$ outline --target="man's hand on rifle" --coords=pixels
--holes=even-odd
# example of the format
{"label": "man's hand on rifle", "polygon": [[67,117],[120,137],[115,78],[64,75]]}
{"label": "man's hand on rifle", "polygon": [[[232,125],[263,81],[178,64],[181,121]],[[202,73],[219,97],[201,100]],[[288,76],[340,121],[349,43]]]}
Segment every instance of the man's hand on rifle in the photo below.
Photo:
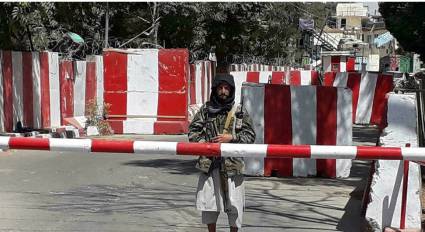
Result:
{"label": "man's hand on rifle", "polygon": [[212,141],[214,143],[229,143],[233,138],[231,134],[219,134],[219,135],[213,138]]}

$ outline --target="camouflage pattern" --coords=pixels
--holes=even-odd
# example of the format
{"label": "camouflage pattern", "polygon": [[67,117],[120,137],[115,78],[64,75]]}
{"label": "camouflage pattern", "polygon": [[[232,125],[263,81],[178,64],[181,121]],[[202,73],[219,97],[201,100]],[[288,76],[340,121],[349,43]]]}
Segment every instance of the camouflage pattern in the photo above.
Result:
{"label": "camouflage pattern", "polygon": [[[208,131],[208,123],[212,121],[215,125],[219,134],[222,134],[224,129],[227,116],[227,112],[215,115],[215,117],[209,116],[207,108],[208,102],[203,105],[193,119],[189,127],[189,142],[209,142],[214,136]],[[230,143],[253,143],[255,139],[255,131],[253,130],[252,121],[245,109],[243,109],[242,128],[235,128],[235,116],[233,116],[230,122],[229,131],[232,135],[233,139]],[[223,170],[229,174],[241,174],[243,171],[243,159],[230,157],[221,160],[221,166]],[[197,168],[205,172],[209,169],[213,159],[209,158],[201,157],[197,165]],[[229,173],[235,171],[237,173]]]}

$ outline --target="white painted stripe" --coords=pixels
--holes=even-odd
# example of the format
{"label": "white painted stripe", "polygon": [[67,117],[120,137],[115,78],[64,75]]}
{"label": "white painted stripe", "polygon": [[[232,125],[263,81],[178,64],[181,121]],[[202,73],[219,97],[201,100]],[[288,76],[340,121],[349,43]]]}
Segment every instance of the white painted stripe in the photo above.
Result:
{"label": "white painted stripe", "polygon": [[271,81],[272,73],[271,71],[263,71],[259,73],[259,83],[268,83],[269,77]]}
{"label": "white painted stripe", "polygon": [[[336,145],[345,145],[347,146],[352,145],[352,91],[347,88],[337,88],[337,125]],[[338,159],[336,161],[336,177],[349,177],[350,171],[352,164],[352,160]]]}
{"label": "white painted stripe", "polygon": [[267,145],[263,144],[234,144],[222,143],[221,146],[221,156],[226,157],[247,157],[262,158],[266,157],[267,153]]}
{"label": "white painted stripe", "polygon": [[59,127],[61,123],[60,122],[60,96],[59,73],[59,62],[58,53],[54,52],[48,52],[49,68],[49,81],[50,103],[50,119],[51,127]]}
{"label": "white painted stripe", "polygon": [[211,62],[207,61],[205,61],[205,79],[206,77],[205,88],[206,98],[205,102],[209,100],[210,95],[211,75]]}
{"label": "white painted stripe", "polygon": [[417,161],[425,161],[425,153],[423,148],[409,148],[401,147],[401,149],[402,155],[404,160]]}
{"label": "white painted stripe", "polygon": [[3,65],[3,53],[4,52],[0,51],[0,132],[4,132],[5,129],[4,124],[4,100],[3,93],[4,95],[3,78],[3,73],[2,69]]}
{"label": "white painted stripe", "polygon": [[336,145],[352,145],[352,91],[347,88],[337,88],[337,132]]}
{"label": "white painted stripe", "polygon": [[98,108],[99,106],[99,111],[101,112],[103,111],[103,107],[104,97],[103,98],[104,90],[104,81],[103,62],[103,56],[95,56],[96,68],[96,91],[97,97],[96,95],[97,102]]}
{"label": "white painted stripe", "polygon": [[202,99],[202,93],[201,91],[202,87],[201,80],[202,82],[201,75],[201,67],[202,67],[200,62],[196,62],[198,63],[195,63],[195,100],[196,104],[203,104]]}
{"label": "white painted stripe", "polygon": [[[248,113],[252,120],[253,124],[253,128],[256,133],[255,144],[264,144],[264,93],[265,89],[263,84],[262,86],[243,86],[243,92],[244,100],[243,104]],[[257,176],[260,175],[264,175],[264,158],[244,158],[245,164],[245,174]]]}
{"label": "white painted stripe", "polygon": [[[291,86],[291,101],[292,135],[292,141],[294,145],[307,144],[316,144],[317,127],[316,122],[317,103],[316,92],[316,86]],[[293,176],[301,176],[316,175],[316,161],[312,159],[298,158],[293,158]]]}
{"label": "white painted stripe", "polygon": [[323,68],[324,72],[328,72],[332,71],[331,66],[331,56],[324,56],[323,58],[322,56]]}
{"label": "white painted stripe", "polygon": [[91,140],[89,139],[69,139],[51,138],[50,140],[49,138],[50,150],[53,151],[66,151],[85,152],[90,152],[91,150]]}
{"label": "white painted stripe", "polygon": [[176,155],[177,153],[177,142],[168,142],[148,141],[136,141],[133,143],[134,153],[137,154],[143,154],[162,155]]}
{"label": "white painted stripe", "polygon": [[336,75],[333,85],[335,87],[347,87],[348,78],[348,74],[350,74],[347,72],[337,72]]}
{"label": "white painted stripe", "polygon": [[40,54],[37,52],[32,52],[32,70],[33,92],[33,122],[34,128],[42,128],[41,109],[41,80],[40,59]]}
{"label": "white painted stripe", "polygon": [[123,133],[126,134],[154,134],[154,126],[156,119],[154,118],[145,118],[141,119],[128,119],[124,121],[123,122]]}
{"label": "white painted stripe", "polygon": [[85,114],[85,104],[86,78],[86,61],[76,61],[75,66],[75,71],[74,69],[75,74],[74,87],[74,116],[84,116]]}
{"label": "white painted stripe", "polygon": [[8,149],[9,147],[9,143],[10,137],[6,137],[0,136],[0,149]]}
{"label": "white painted stripe", "polygon": [[346,56],[341,56],[340,59],[340,72],[346,72],[346,68],[347,58]]}
{"label": "white painted stripe", "polygon": [[312,81],[311,82],[312,74],[310,70],[303,70],[301,71],[300,72],[300,84],[303,85],[311,85]]}
{"label": "white painted stripe", "polygon": [[423,202],[421,199],[422,184],[421,171],[421,166],[418,164],[409,161],[409,174],[408,172],[409,177],[407,186],[408,190],[408,193],[406,197],[406,209],[407,207],[405,218],[406,219],[405,228],[417,228],[421,227],[422,206]]}
{"label": "white painted stripe", "polygon": [[209,94],[208,77],[208,62],[204,61],[202,62],[204,65],[204,70],[202,70],[204,74],[204,96],[203,103],[204,103],[208,101],[209,97],[208,92]]}
{"label": "white painted stripe", "polygon": [[314,159],[356,159],[357,149],[356,147],[349,146],[343,147],[345,146],[337,146],[339,147],[331,146],[327,146],[311,145],[311,158]]}
{"label": "white painted stripe", "polygon": [[246,82],[247,76],[247,72],[232,72],[229,74],[233,75],[235,83],[235,102],[238,103],[240,102],[241,96],[241,90],[243,82]]}
{"label": "white painted stripe", "polygon": [[265,90],[264,85],[255,86],[245,85],[243,87],[244,102],[243,103],[244,107],[247,111],[253,122],[253,126],[256,133],[256,138],[255,143],[260,144],[264,144],[264,100]]}
{"label": "white painted stripe", "polygon": [[158,95],[159,87],[158,52],[160,50],[154,49],[141,50],[140,55],[128,55],[127,72],[127,86],[128,90],[127,95],[127,115],[157,115],[158,107]]}
{"label": "white painted stripe", "polygon": [[373,102],[375,91],[376,84],[378,76],[378,73],[373,73],[367,72],[364,74],[362,74],[360,85],[358,104],[356,114],[356,118],[355,122],[361,124],[368,124],[370,121],[372,110]]}
{"label": "white painted stripe", "polygon": [[286,85],[287,84],[289,85],[290,84],[291,76],[291,71],[288,67],[287,71],[286,69],[284,75],[285,75],[284,79]]}
{"label": "white painted stripe", "polygon": [[13,78],[12,76],[13,82],[13,128],[16,129],[16,123],[20,120],[23,126],[28,126],[23,124],[23,74],[22,57],[22,53],[20,52],[12,52],[12,69]]}

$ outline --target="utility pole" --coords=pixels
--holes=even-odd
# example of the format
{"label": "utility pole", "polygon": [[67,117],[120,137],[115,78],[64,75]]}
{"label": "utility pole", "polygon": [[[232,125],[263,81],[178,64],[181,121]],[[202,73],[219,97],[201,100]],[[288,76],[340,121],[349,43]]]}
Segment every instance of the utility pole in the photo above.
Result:
{"label": "utility pole", "polygon": [[153,5],[152,21],[153,25],[152,24],[153,28],[152,29],[153,35],[151,34],[152,41],[150,41],[156,45],[158,44],[158,26],[159,28],[158,15],[157,17],[158,13],[158,6],[157,2],[154,2]]}
{"label": "utility pole", "polygon": [[105,41],[104,48],[108,48],[109,46],[108,42],[109,32],[108,34],[109,30],[109,4],[107,1],[106,5],[106,9],[105,22]]}

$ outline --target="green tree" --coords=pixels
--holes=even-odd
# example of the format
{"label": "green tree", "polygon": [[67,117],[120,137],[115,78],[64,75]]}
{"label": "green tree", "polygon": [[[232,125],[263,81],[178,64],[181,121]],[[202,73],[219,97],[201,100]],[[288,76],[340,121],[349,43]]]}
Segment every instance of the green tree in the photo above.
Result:
{"label": "green tree", "polygon": [[[192,2],[188,3],[174,2],[163,2],[159,3],[147,2],[108,3],[84,2],[57,2],[55,3],[0,3],[0,48],[18,50],[41,50],[48,49],[67,54],[71,48],[75,50],[71,57],[83,59],[87,54],[100,54],[105,45],[105,18],[108,11],[109,18],[109,45],[113,47],[130,48],[153,47],[162,46],[166,48],[189,48],[192,60],[206,59],[211,51],[215,51],[221,65],[233,62],[260,62],[266,64],[275,64],[278,57],[281,62],[288,63],[293,61],[293,57],[300,34],[298,30],[298,19],[305,16],[309,9],[314,10],[318,23],[326,14],[325,4],[321,3],[306,4],[301,3],[267,2],[258,3],[250,2]],[[76,45],[66,37],[66,32],[73,32],[82,36],[86,42],[82,45]]]}
{"label": "green tree", "polygon": [[397,40],[405,51],[418,53],[420,56],[422,61],[425,61],[425,14],[423,13],[425,10],[425,4],[420,2],[386,2],[382,3],[379,3],[379,10],[385,21],[386,27]]}
{"label": "green tree", "polygon": [[34,3],[26,2],[14,3],[8,2],[10,3],[2,3],[0,10],[0,46],[2,49],[17,50],[22,50],[26,51],[33,50],[43,50],[49,46],[49,41],[54,39],[54,35],[51,34],[49,28],[57,26],[57,22],[53,19],[53,13],[54,7],[53,3],[49,3],[45,2],[41,3]]}

